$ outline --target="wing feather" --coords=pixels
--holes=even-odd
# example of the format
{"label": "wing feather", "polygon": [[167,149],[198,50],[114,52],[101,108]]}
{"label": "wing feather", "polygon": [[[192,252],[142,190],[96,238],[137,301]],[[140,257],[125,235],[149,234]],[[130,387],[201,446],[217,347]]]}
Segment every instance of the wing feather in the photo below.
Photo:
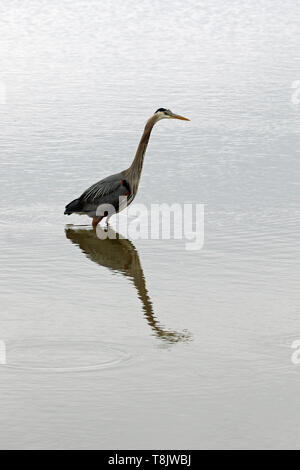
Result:
{"label": "wing feather", "polygon": [[122,209],[119,197],[126,196],[128,203],[132,195],[130,186],[128,182],[124,177],[123,171],[120,173],[116,174],[99,181],[91,186],[77,199],[68,204],[66,207],[65,213],[69,215],[74,212],[77,213],[84,213],[91,216],[94,216],[99,206],[103,204],[109,204],[114,206],[116,212]]}
{"label": "wing feather", "polygon": [[104,179],[94,184],[83,193],[80,198],[83,201],[91,203],[97,203],[101,202],[102,198],[112,194],[116,192],[120,193],[120,195],[127,192],[126,186],[123,184],[122,175],[118,174]]}
{"label": "wing feather", "polygon": [[123,196],[127,196],[128,197],[131,192],[128,182],[123,178],[121,173],[113,175],[98,182],[94,184],[83,193],[79,198],[81,206],[81,211],[86,212],[93,212],[99,205],[104,204],[110,204],[114,206],[116,211],[119,211],[119,198]]}

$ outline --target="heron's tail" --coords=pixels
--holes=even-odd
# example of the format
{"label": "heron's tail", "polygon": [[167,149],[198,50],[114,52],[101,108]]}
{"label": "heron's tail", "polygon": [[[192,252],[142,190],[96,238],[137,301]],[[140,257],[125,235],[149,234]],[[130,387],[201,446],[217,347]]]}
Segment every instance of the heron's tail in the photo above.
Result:
{"label": "heron's tail", "polygon": [[80,208],[80,200],[78,199],[74,199],[76,200],[71,201],[65,208],[64,214],[69,215],[73,213],[73,212],[77,212]]}

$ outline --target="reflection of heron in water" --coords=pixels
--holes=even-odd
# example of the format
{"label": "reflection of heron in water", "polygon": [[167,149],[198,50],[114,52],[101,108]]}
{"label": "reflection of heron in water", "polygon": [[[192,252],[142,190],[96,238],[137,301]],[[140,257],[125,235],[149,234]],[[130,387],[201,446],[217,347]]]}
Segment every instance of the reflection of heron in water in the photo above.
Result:
{"label": "reflection of heron in water", "polygon": [[182,333],[163,329],[155,317],[152,304],[146,286],[144,274],[141,265],[138,253],[132,242],[123,238],[109,227],[107,233],[98,225],[97,231],[84,229],[74,229],[68,228],[65,230],[67,238],[71,240],[75,245],[78,245],[88,258],[102,266],[106,267],[112,270],[121,272],[124,276],[128,276],[134,284],[143,306],[143,310],[147,321],[154,332],[156,336],[168,342],[173,342],[186,341],[190,339],[190,334],[184,330]]}

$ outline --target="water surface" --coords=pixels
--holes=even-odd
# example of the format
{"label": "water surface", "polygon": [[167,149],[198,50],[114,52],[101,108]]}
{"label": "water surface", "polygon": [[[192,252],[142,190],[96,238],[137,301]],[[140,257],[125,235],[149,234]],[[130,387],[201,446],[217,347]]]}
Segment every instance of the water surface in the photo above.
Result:
{"label": "water surface", "polygon": [[[7,364],[0,366],[1,393],[0,448],[299,448],[299,419],[300,367],[291,363],[291,343],[300,338],[299,253],[300,204],[299,181],[299,143],[300,105],[292,102],[293,82],[299,78],[300,5],[291,1],[164,1],[38,1],[1,1],[0,6],[0,54],[2,91],[0,148],[1,248],[0,340],[6,344]],[[190,123],[163,120],[155,128],[150,142],[136,203],[205,203],[205,244],[201,251],[186,251],[184,240],[100,240],[90,228],[75,226],[90,223],[85,217],[63,216],[63,206],[96,180],[127,167],[132,159],[146,119],[159,107],[167,107],[192,119]]]}

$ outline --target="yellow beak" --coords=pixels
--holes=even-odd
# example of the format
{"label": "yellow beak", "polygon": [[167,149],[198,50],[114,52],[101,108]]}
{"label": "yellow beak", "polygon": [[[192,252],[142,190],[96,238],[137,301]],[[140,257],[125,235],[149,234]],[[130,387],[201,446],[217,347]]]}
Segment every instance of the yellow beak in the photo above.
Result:
{"label": "yellow beak", "polygon": [[179,115],[173,114],[169,116],[172,117],[170,118],[176,119],[188,121],[190,121],[190,119],[184,117]]}

